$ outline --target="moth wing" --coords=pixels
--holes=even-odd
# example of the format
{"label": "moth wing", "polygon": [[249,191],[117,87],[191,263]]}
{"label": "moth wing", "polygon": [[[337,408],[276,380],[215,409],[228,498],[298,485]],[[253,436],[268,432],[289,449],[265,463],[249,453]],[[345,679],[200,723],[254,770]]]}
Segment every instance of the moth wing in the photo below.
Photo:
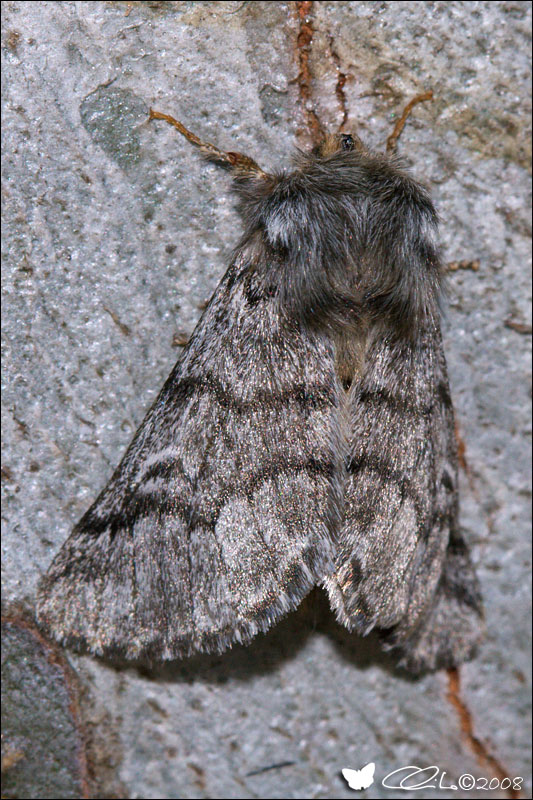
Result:
{"label": "moth wing", "polygon": [[324,581],[340,622],[364,635],[375,627],[385,633],[386,646],[398,648],[402,656],[401,664],[415,671],[450,665],[469,658],[480,635],[481,601],[473,568],[458,528],[457,479],[457,458],[453,412],[439,324],[434,320],[412,341],[380,335],[376,332],[365,357],[366,366],[360,380],[352,385],[350,393],[351,435],[344,524],[340,532],[335,574]]}
{"label": "moth wing", "polygon": [[242,254],[227,272],[185,350],[104,491],[74,529],[41,583],[38,605],[39,620],[64,644],[81,644],[97,654],[119,654],[129,658],[172,659],[200,651],[221,651],[235,641],[247,641],[295,606],[335,563],[332,540],[340,504],[333,478],[339,467],[333,350],[327,339],[302,332],[279,313],[275,289]]}

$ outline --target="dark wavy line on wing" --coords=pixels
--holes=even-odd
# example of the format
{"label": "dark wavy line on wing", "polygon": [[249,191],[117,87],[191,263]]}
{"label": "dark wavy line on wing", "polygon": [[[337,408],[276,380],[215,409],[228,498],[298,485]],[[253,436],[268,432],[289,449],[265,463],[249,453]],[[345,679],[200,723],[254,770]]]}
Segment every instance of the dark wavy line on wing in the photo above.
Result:
{"label": "dark wavy line on wing", "polygon": [[403,416],[407,415],[418,419],[429,416],[432,412],[434,408],[434,403],[424,404],[418,404],[410,402],[399,395],[395,395],[382,386],[376,389],[365,389],[361,390],[354,400],[355,403],[367,404],[375,407],[385,406],[394,413]]}
{"label": "dark wavy line on wing", "polygon": [[[413,471],[413,475],[407,477],[404,471],[394,469],[390,464],[383,460],[378,458],[362,455],[351,459],[347,466],[347,470],[349,474],[355,477],[362,473],[367,472],[377,475],[386,484],[394,483],[398,487],[402,501],[405,499],[410,499],[415,508],[415,512],[418,519],[423,519],[425,515],[422,510],[424,506],[424,501],[427,503],[426,495],[417,491],[413,484],[415,480],[416,467]],[[368,516],[369,521],[372,519],[371,512]]]}
{"label": "dark wavy line on wing", "polygon": [[176,404],[184,402],[197,394],[207,393],[215,398],[220,406],[238,414],[246,413],[265,406],[269,409],[283,407],[292,402],[296,403],[305,408],[321,409],[336,407],[337,401],[333,390],[330,386],[297,384],[277,394],[270,392],[259,392],[246,400],[236,398],[220,380],[211,374],[200,377],[191,377],[181,378],[178,382],[170,381],[161,394],[160,401],[170,400]]}
{"label": "dark wavy line on wing", "polygon": [[198,507],[198,503],[185,502],[178,497],[170,498],[162,496],[160,492],[140,493],[133,494],[126,500],[122,511],[99,517],[91,508],[77,526],[74,532],[97,535],[110,528],[112,537],[120,529],[130,528],[139,519],[153,514],[156,518],[176,514],[191,528],[202,526],[214,528],[221,510],[230,498],[251,496],[264,483],[283,474],[289,477],[302,472],[332,480],[336,470],[336,465],[326,460],[311,458],[304,461],[296,460],[275,459],[245,479],[237,486],[224,486],[214,502],[214,510],[207,513]]}

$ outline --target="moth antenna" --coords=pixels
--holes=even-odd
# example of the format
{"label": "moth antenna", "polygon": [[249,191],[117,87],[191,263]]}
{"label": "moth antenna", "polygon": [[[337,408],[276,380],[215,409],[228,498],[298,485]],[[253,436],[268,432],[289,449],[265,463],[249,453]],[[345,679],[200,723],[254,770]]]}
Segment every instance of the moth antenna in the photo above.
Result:
{"label": "moth antenna", "polygon": [[387,139],[386,152],[389,154],[396,154],[397,142],[414,107],[416,105],[422,102],[428,101],[433,99],[433,91],[429,90],[429,91],[419,94],[412,98],[410,102],[405,107],[400,118],[398,119],[392,132]]}
{"label": "moth antenna", "polygon": [[253,175],[257,177],[262,177],[267,175],[252,158],[238,152],[226,152],[221,150],[211,143],[203,141],[172,116],[150,109],[149,118],[151,120],[157,119],[165,121],[174,126],[186,139],[199,148],[203,156],[209,160],[232,170],[242,175]]}

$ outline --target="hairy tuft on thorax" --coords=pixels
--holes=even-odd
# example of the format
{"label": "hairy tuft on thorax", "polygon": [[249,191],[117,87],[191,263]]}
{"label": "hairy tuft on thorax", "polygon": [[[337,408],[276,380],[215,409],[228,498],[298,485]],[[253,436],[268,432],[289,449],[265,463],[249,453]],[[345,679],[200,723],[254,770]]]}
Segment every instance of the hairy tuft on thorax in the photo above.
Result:
{"label": "hairy tuft on thorax", "polygon": [[334,327],[362,321],[385,320],[397,332],[409,335],[417,330],[422,322],[436,312],[441,285],[441,267],[434,239],[437,215],[426,190],[406,173],[395,158],[373,154],[363,148],[355,150],[342,150],[329,154],[299,152],[294,159],[294,170],[276,175],[243,175],[234,179],[246,230],[241,246],[250,248],[252,260],[264,270],[265,263],[269,265],[268,274],[258,274],[257,279],[275,287],[281,306],[309,322]]}

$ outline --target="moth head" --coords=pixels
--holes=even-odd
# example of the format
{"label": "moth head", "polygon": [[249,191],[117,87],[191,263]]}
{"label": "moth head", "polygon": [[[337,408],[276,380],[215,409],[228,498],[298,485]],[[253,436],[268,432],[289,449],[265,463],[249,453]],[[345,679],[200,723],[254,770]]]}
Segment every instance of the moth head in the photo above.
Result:
{"label": "moth head", "polygon": [[366,149],[359,137],[355,134],[343,133],[336,133],[334,134],[327,134],[321,143],[316,146],[313,150],[313,155],[324,158],[343,152],[366,152]]}

